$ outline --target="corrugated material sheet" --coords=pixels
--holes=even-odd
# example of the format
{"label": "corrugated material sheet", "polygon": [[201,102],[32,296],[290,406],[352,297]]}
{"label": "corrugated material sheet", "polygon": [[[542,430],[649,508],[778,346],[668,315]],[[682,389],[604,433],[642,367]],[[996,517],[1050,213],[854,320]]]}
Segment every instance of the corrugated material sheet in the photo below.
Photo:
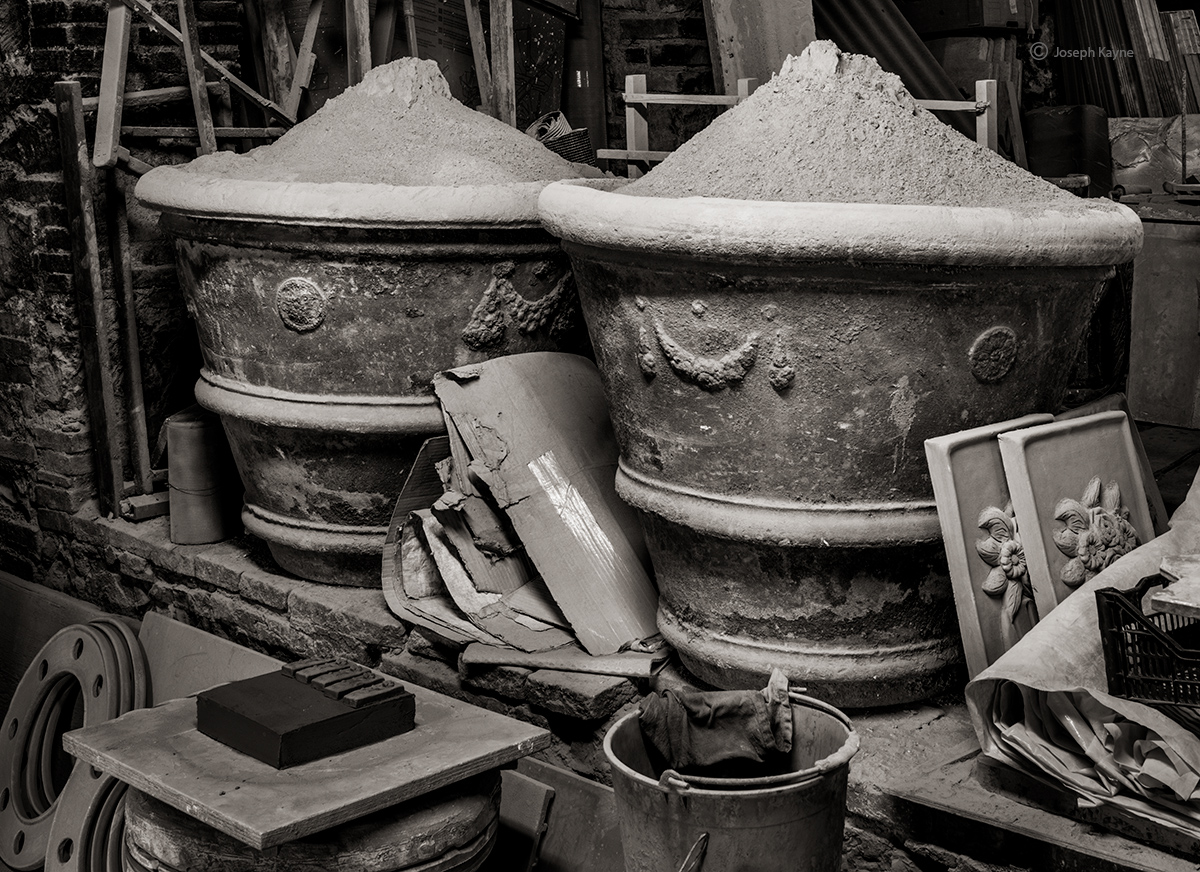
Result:
{"label": "corrugated material sheet", "polygon": [[[958,100],[974,96],[962,94],[936,60],[892,0],[812,0],[817,38],[833,40],[842,50],[875,57],[883,69],[899,76],[911,94],[919,99]],[[939,118],[974,140],[975,134],[975,116],[964,112],[937,113]]]}

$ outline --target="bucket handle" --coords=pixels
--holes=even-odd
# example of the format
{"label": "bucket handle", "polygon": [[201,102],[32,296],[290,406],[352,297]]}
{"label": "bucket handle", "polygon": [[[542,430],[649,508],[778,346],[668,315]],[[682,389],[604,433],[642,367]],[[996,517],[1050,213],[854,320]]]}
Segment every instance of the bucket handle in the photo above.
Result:
{"label": "bucket handle", "polygon": [[705,856],[709,836],[708,832],[702,832],[695,842],[685,858],[678,872],[698,872]]}
{"label": "bucket handle", "polygon": [[690,790],[690,785],[675,769],[667,768],[661,775],[658,784],[659,788],[665,792],[685,793]]}

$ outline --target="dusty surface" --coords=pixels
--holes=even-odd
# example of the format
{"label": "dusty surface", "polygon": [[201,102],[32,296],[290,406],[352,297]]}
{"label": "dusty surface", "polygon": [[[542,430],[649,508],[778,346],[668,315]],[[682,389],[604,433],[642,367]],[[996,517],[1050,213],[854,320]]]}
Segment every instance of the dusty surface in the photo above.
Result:
{"label": "dusty surface", "polygon": [[758,200],[970,206],[1089,208],[1086,202],[1054,187],[951,129],[915,103],[896,75],[882,71],[873,58],[840,52],[831,41],[813,42],[799,57],[788,57],[780,73],[758,89],[750,99],[721,116],[644,177],[621,190],[626,194],[663,197],[700,196]]}
{"label": "dusty surface", "polygon": [[224,151],[198,158],[186,167],[189,172],[241,180],[324,183],[345,182],[414,186],[494,185],[603,175],[596,169],[568,162],[528,136],[455,100],[434,61],[403,58],[372,70],[359,85],[328,101],[318,112],[273,143],[240,155]]}

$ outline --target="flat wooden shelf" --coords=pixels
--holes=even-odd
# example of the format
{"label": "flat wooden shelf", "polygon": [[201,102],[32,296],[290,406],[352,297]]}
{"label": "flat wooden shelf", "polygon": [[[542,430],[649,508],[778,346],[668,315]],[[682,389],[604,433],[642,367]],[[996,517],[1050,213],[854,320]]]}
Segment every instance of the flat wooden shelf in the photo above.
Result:
{"label": "flat wooden shelf", "polygon": [[218,743],[195,730],[196,698],[176,699],[154,708],[135,710],[115,720],[65,734],[63,747],[75,757],[259,850],[333,827],[528,755],[549,745],[551,735],[545,730],[410,684],[406,685],[416,698],[416,728],[407,734],[281,771]]}

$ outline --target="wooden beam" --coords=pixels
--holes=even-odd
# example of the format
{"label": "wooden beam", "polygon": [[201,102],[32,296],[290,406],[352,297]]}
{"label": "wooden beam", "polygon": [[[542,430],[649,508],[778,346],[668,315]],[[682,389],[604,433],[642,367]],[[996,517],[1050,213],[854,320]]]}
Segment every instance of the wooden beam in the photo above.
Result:
{"label": "wooden beam", "polygon": [[352,87],[362,81],[371,66],[370,25],[369,0],[345,0],[345,22],[348,87]]}
{"label": "wooden beam", "polygon": [[102,515],[115,515],[118,510],[123,479],[123,463],[117,436],[117,407],[110,363],[109,333],[104,317],[104,297],[93,202],[92,162],[88,158],[80,86],[77,81],[55,83],[55,97],[63,162],[63,172],[69,228],[71,236],[78,324],[92,441],[95,454],[96,482]]}
{"label": "wooden beam", "polygon": [[126,197],[115,170],[105,170],[107,225],[113,278],[123,311],[124,330],[121,336],[121,351],[124,364],[126,407],[126,429],[135,482],[141,494],[151,494],[154,488],[143,392],[143,383],[131,259]]}
{"label": "wooden beam", "polygon": [[[646,109],[635,100],[631,101],[627,97],[646,93],[647,77],[643,74],[626,76],[625,91],[627,96],[625,113],[626,129],[626,151],[633,153],[649,151],[648,115]],[[629,178],[639,178],[645,171],[633,162],[637,158],[631,158],[628,173]]]}
{"label": "wooden beam", "polygon": [[100,84],[100,94],[96,101],[99,108],[96,125],[93,161],[97,167],[111,167],[116,164],[120,125],[123,105],[132,20],[132,11],[120,0],[109,0],[107,23]]}
{"label": "wooden beam", "polygon": [[200,154],[209,154],[216,151],[216,138],[213,132],[212,112],[204,77],[205,71],[199,41],[197,18],[192,0],[178,0],[177,4],[185,66],[197,125]]}
{"label": "wooden beam", "polygon": [[289,89],[297,56],[288,28],[282,0],[256,0],[259,6],[261,32],[269,95],[275,101],[281,103]]}
{"label": "wooden beam", "polygon": [[643,105],[656,104],[681,105],[708,105],[731,106],[736,105],[740,98],[736,95],[711,95],[656,93],[643,93],[626,91],[623,96],[626,103],[635,103]]}
{"label": "wooden beam", "polygon": [[998,111],[998,82],[993,79],[976,81],[976,103],[986,104],[986,108],[976,117],[976,138],[978,143],[985,146],[993,151],[998,151],[999,116]]}
{"label": "wooden beam", "polygon": [[[191,92],[188,86],[172,86],[161,88],[125,93],[122,98],[123,108],[129,109],[154,107],[184,100],[190,98]],[[101,101],[101,97],[85,97],[82,101],[84,113],[96,112]],[[207,82],[206,85],[210,93],[228,87],[226,82]]]}
{"label": "wooden beam", "polygon": [[[134,125],[121,127],[121,135],[135,138],[150,138],[177,139],[196,141],[199,135],[196,128],[180,126],[164,127]],[[287,128],[279,127],[222,127],[211,128],[216,139],[252,138],[250,139],[277,138],[287,132]]]}
{"label": "wooden beam", "polygon": [[492,77],[492,84],[495,97],[496,118],[512,126],[516,126],[515,63],[513,12],[513,0],[492,0],[490,8],[490,26]]}
{"label": "wooden beam", "polygon": [[297,115],[303,90],[309,87],[315,63],[314,43],[324,5],[324,0],[311,0],[304,32],[299,49],[289,92],[283,104],[284,109],[294,117]]}
{"label": "wooden beam", "polygon": [[395,38],[398,0],[377,0],[375,11],[371,26],[371,62],[373,67],[388,63],[391,59]]}
{"label": "wooden beam", "polygon": [[487,114],[497,117],[494,90],[485,32],[483,26],[479,0],[464,0],[465,11],[477,78],[480,90],[482,107]]}
{"label": "wooden beam", "polygon": [[415,58],[420,58],[419,47],[419,40],[414,0],[403,0],[403,15],[405,28],[406,40],[410,48],[410,55]]}
{"label": "wooden beam", "polygon": [[[264,97],[235,75],[208,53],[201,49],[200,56],[205,64],[232,87],[253,103],[270,112],[290,125],[295,123],[295,115],[287,112],[279,105]],[[182,47],[183,37],[181,32],[155,12],[148,0],[121,0],[128,6],[143,17],[151,29]]]}

